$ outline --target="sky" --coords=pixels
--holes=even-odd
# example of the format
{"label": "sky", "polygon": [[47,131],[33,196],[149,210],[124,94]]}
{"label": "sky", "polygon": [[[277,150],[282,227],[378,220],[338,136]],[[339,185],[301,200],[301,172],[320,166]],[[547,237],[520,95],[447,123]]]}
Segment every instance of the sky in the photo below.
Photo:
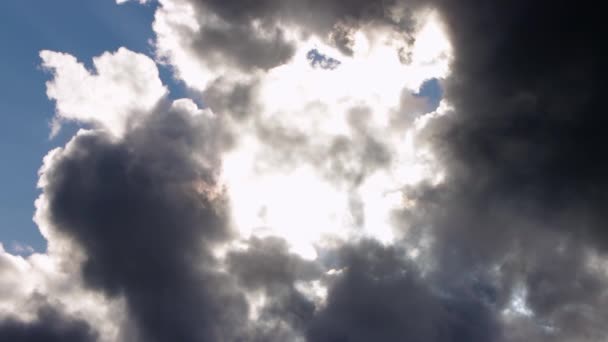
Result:
{"label": "sky", "polygon": [[487,342],[556,341],[594,342],[608,339],[608,235],[605,228],[608,160],[603,150],[605,117],[601,12],[584,2],[447,0],[269,0],[252,2],[231,0],[7,0],[0,3],[0,37],[4,47],[0,59],[0,183],[0,338],[12,341],[240,341],[353,342],[376,341]]}

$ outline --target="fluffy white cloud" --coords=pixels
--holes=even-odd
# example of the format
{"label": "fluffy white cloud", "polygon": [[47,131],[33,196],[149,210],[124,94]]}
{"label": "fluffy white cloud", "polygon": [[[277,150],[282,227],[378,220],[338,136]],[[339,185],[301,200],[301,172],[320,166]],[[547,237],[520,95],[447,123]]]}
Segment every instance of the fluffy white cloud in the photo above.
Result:
{"label": "fluffy white cloud", "polygon": [[53,79],[47,82],[47,96],[56,101],[56,120],[74,120],[95,125],[106,129],[117,137],[121,136],[129,125],[136,124],[138,115],[147,115],[167,91],[159,79],[158,70],[153,60],[144,55],[133,52],[125,48],[121,48],[113,53],[107,52],[93,59],[94,70],[88,70],[74,57],[69,54],[45,50],[40,53],[43,62],[42,66],[53,73]]}

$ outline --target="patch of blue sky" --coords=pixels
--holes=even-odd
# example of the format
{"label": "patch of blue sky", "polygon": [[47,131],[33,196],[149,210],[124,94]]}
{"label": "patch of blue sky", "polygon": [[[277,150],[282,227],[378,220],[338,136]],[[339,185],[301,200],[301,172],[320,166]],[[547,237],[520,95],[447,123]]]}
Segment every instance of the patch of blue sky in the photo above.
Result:
{"label": "patch of blue sky", "polygon": [[320,52],[316,48],[309,51],[306,56],[308,60],[313,68],[320,68],[325,69],[332,70],[338,67],[341,63],[340,61],[334,58],[328,56]]}
{"label": "patch of blue sky", "polygon": [[432,79],[426,80],[421,86],[418,92],[413,94],[415,95],[413,96],[425,98],[429,105],[431,112],[438,108],[440,102],[443,97],[443,90],[439,79],[433,78]]}

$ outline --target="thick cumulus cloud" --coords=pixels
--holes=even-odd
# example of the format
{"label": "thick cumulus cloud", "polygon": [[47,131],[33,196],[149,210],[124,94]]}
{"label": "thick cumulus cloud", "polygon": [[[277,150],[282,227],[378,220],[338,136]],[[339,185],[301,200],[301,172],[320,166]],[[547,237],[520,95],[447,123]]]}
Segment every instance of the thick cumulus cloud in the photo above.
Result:
{"label": "thick cumulus cloud", "polygon": [[[160,0],[153,25],[158,62],[169,64],[175,73],[209,107],[201,110],[190,99],[168,100],[153,59],[124,49],[95,58],[91,72],[69,54],[42,51],[43,67],[53,73],[46,94],[56,102],[58,120],[74,120],[93,126],[76,134],[66,146],[48,153],[40,173],[36,220],[49,244],[48,252],[21,258],[0,249],[0,337],[16,341],[401,341],[603,341],[607,338],[608,278],[606,252],[606,158],[602,157],[601,131],[607,122],[602,113],[600,71],[605,54],[598,49],[599,14],[588,6],[539,1],[277,1]],[[429,78],[444,86],[445,98],[436,109],[418,93]]]}
{"label": "thick cumulus cloud", "polygon": [[209,145],[220,140],[212,136],[219,130],[207,112],[194,114],[179,108],[165,108],[161,105],[141,127],[127,133],[123,140],[117,142],[105,133],[97,131],[81,133],[74,138],[65,149],[56,155],[45,171],[44,199],[48,203],[47,218],[56,230],[74,240],[84,251],[82,274],[86,285],[111,297],[123,296],[137,340],[153,341],[234,340],[246,312],[246,302],[231,290],[231,281],[217,271],[212,247],[230,237],[225,210],[224,193],[216,182],[217,153],[222,147]]}
{"label": "thick cumulus cloud", "polygon": [[483,280],[491,291],[493,301],[504,308],[518,301],[514,311],[526,312],[524,321],[510,319],[512,336],[508,340],[598,341],[605,339],[608,333],[600,322],[606,319],[605,221],[606,183],[603,175],[608,164],[601,151],[602,128],[605,124],[602,96],[603,88],[598,79],[604,53],[597,43],[601,39],[599,15],[586,4],[542,1],[509,1],[484,4],[474,1],[459,2],[439,1],[438,5],[454,48],[452,72],[446,83],[448,100],[454,109],[451,113],[431,121],[420,139],[430,144],[446,170],[447,179],[439,187],[420,187],[407,193],[418,205],[404,215],[402,222],[414,230],[426,231],[435,244],[429,255],[440,281],[459,279],[466,282]]}
{"label": "thick cumulus cloud", "polygon": [[[316,261],[309,261],[288,252],[285,242],[275,238],[252,240],[247,250],[232,252],[228,259],[229,268],[237,278],[240,285],[258,295],[258,306],[257,321],[262,323],[257,325],[250,335],[268,341],[292,340],[319,341],[362,341],[385,340],[446,341],[498,341],[502,333],[497,321],[497,314],[490,305],[475,293],[464,293],[459,290],[431,284],[407,255],[406,249],[398,247],[386,247],[374,240],[365,240],[324,249],[323,255]],[[301,286],[308,282],[316,287]]]}
{"label": "thick cumulus cloud", "polygon": [[[509,327],[502,340],[601,340],[607,335],[600,322],[605,319],[606,273],[604,260],[605,244],[605,160],[602,156],[601,131],[606,124],[600,95],[603,88],[599,80],[604,51],[599,48],[599,14],[585,4],[574,6],[568,3],[511,1],[490,3],[444,1],[438,0],[425,3],[437,10],[453,48],[450,76],[443,81],[449,106],[439,115],[428,116],[428,124],[416,138],[418,143],[428,147],[441,165],[445,177],[441,183],[409,186],[402,193],[405,205],[395,213],[396,228],[406,230],[407,245],[418,238],[413,252],[435,282],[480,296],[499,314],[501,323]],[[293,119],[295,128],[276,118],[269,130],[269,121],[263,122],[259,140],[272,141],[271,165],[300,164],[311,155],[329,163],[329,168],[313,166],[341,179],[349,179],[349,166],[355,180],[365,179],[360,170],[374,166],[374,160],[365,159],[365,152],[341,159],[345,151],[366,151],[364,140],[353,139],[354,134],[338,139],[330,134],[329,141],[345,141],[338,153],[322,148],[306,148],[317,142],[324,146],[332,146],[318,133],[312,134],[303,129],[307,123]],[[272,22],[291,6],[264,2],[249,6],[222,6],[213,2],[192,2],[196,12],[205,7],[227,23]],[[333,31],[326,35],[323,19],[335,18],[330,4],[319,21],[309,29],[309,34],[335,38],[346,32],[342,45],[330,40],[324,42],[342,52],[336,60],[359,56],[355,47],[347,49],[364,25],[330,25]],[[374,121],[345,120],[353,132],[368,132],[374,128]],[[365,111],[330,107],[333,117],[349,112],[344,118],[364,117]],[[356,15],[361,8],[355,4],[339,12],[355,21],[370,17]],[[319,106],[307,106],[308,111],[299,111],[313,120],[324,104],[320,95]],[[257,103],[247,97],[253,112],[263,113],[271,99]],[[360,196],[351,196],[351,209],[364,207]],[[379,126],[385,140],[381,147],[396,143],[385,138],[389,131],[385,126]],[[372,104],[370,118],[376,118],[382,107]],[[262,83],[251,88],[263,97],[266,89]],[[191,86],[206,89],[204,84],[184,78]],[[401,111],[393,105],[391,113],[412,113],[412,107]],[[299,19],[291,18],[285,21],[305,26]],[[305,13],[315,13],[315,4],[308,4],[311,9]],[[342,64],[326,73],[340,72]],[[272,87],[279,98],[284,92]],[[175,65],[187,66],[174,57]],[[361,223],[369,213],[355,220]],[[407,103],[406,93],[400,98]],[[398,157],[389,153],[393,161]]]}
{"label": "thick cumulus cloud", "polygon": [[135,112],[145,115],[150,112],[166,91],[158,76],[158,71],[153,61],[145,56],[135,53],[124,48],[120,49],[113,53],[107,52],[93,59],[94,71],[89,71],[71,55],[45,50],[40,53],[43,62],[42,67],[51,72],[54,76],[53,80],[47,83],[47,94],[49,98],[56,101],[56,116],[53,122],[53,134],[59,130],[62,121],[69,120],[92,124],[103,127],[115,135],[120,136],[127,130],[128,126],[137,124]]}
{"label": "thick cumulus cloud", "polygon": [[447,292],[439,286],[435,287],[427,282],[421,275],[419,269],[406,258],[403,249],[382,246],[376,242],[365,240],[357,244],[345,246],[336,251],[333,263],[340,271],[330,288],[324,307],[319,311],[310,325],[307,335],[309,341],[392,341],[396,340],[421,341],[497,341],[500,335],[500,330],[496,324],[493,310],[485,306],[482,300],[473,294]]}

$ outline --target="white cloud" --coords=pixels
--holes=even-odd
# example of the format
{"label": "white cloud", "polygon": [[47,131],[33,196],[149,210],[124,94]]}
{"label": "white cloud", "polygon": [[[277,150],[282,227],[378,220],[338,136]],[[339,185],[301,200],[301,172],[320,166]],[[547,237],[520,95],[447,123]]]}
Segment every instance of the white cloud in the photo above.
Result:
{"label": "white cloud", "polygon": [[158,70],[153,60],[144,55],[133,52],[125,48],[121,48],[113,53],[107,52],[93,59],[94,70],[90,71],[74,57],[69,54],[45,50],[40,52],[43,67],[53,73],[53,79],[47,82],[47,96],[56,101],[56,120],[73,120],[102,127],[119,138],[128,126],[136,121],[138,115],[146,115],[167,92],[159,77]]}
{"label": "white cloud", "polygon": [[[398,192],[404,185],[435,178],[439,171],[431,156],[417,149],[414,126],[395,127],[395,121],[412,121],[420,107],[417,101],[403,101],[403,95],[417,92],[424,80],[448,77],[452,49],[435,12],[426,10],[416,14],[415,44],[410,45],[407,36],[393,28],[372,23],[362,25],[355,34],[353,56],[347,56],[327,43],[327,39],[313,34],[303,38],[297,25],[285,21],[278,24],[285,33],[285,38],[296,45],[293,58],[267,71],[253,69],[243,70],[227,61],[223,63],[194,42],[205,28],[231,25],[210,11],[198,11],[186,0],[162,0],[155,17],[156,46],[158,57],[173,68],[176,76],[192,89],[204,92],[212,86],[228,95],[234,84],[246,84],[255,80],[255,96],[248,110],[253,121],[234,121],[231,128],[238,133],[237,147],[224,156],[223,177],[230,195],[234,223],[243,234],[273,234],[288,239],[293,250],[306,257],[314,257],[314,244],[327,234],[346,238],[362,234],[389,242],[393,239],[390,217],[391,210],[404,204]],[[386,147],[393,162],[365,177],[352,189],[329,180],[323,174],[322,168],[332,168],[328,149],[334,140],[345,138],[354,145],[341,162],[354,172],[367,169],[365,136]],[[332,70],[311,67],[307,54],[313,49],[340,61],[340,65]],[[354,130],[349,120],[353,108],[364,108],[370,111],[363,133]],[[291,146],[286,142],[272,141],[271,133],[279,129],[288,140],[296,135],[305,140]],[[363,227],[353,228],[358,224],[351,205],[354,196],[362,202]],[[404,63],[399,53],[408,48],[411,54],[409,63]],[[228,116],[231,109],[211,107],[216,114]],[[268,131],[265,137],[260,137],[260,127]],[[220,78],[222,82],[220,86],[213,82]],[[406,116],[403,120],[394,116]]]}

